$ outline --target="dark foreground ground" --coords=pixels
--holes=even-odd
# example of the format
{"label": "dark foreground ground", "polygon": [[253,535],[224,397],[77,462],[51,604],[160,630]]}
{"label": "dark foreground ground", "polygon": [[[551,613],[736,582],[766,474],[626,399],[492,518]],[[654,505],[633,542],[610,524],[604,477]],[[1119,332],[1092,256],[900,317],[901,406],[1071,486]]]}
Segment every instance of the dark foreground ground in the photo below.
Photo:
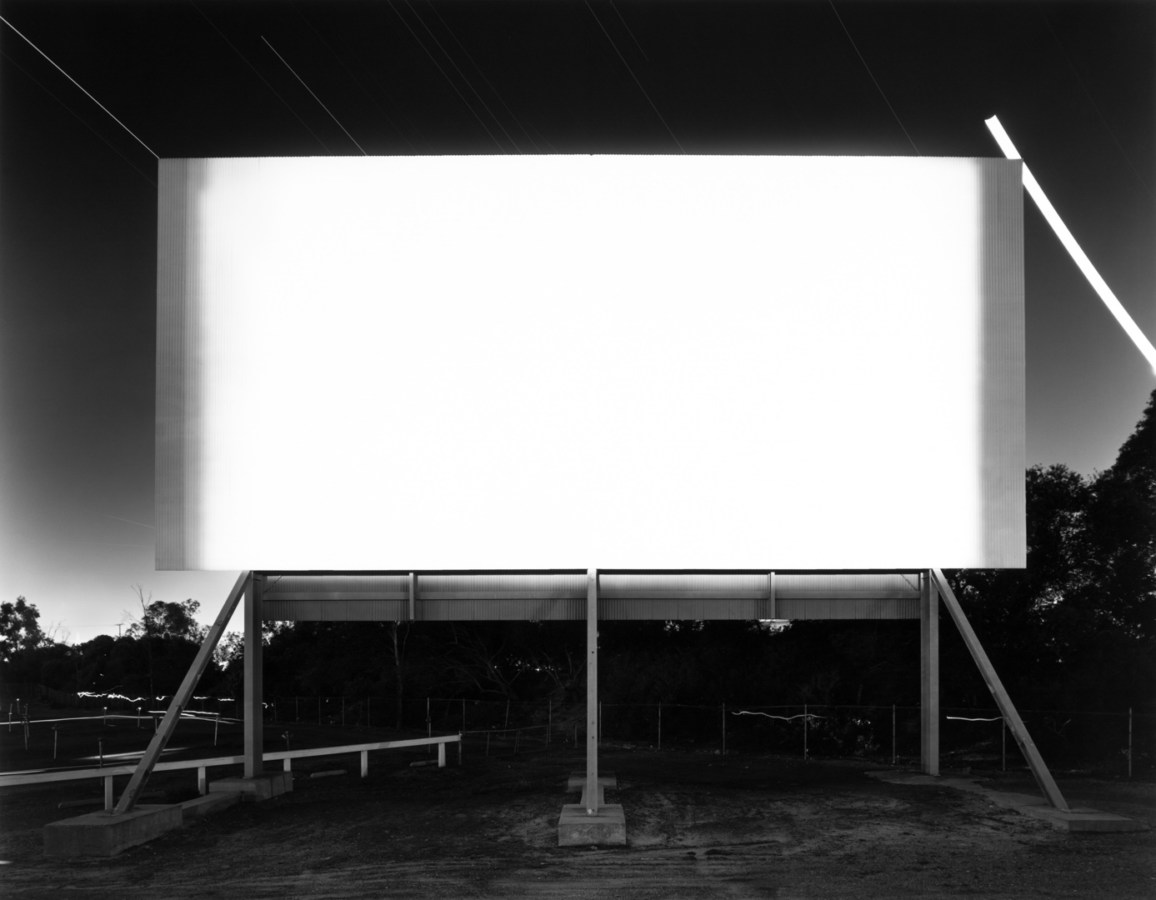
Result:
{"label": "dark foreground ground", "polygon": [[[481,759],[445,769],[408,766],[408,758],[375,764],[365,782],[348,763],[346,775],[312,778],[308,768],[297,769],[295,792],[264,804],[235,807],[111,859],[63,863],[43,858],[42,825],[87,810],[57,807],[62,799],[98,798],[94,787],[70,785],[2,790],[0,801],[0,895],[6,897],[339,897],[646,898],[1001,897],[1150,898],[1156,896],[1156,833],[1071,836],[976,796],[945,788],[883,784],[865,775],[871,765],[761,757],[627,751],[605,753],[601,768],[618,773],[620,789],[607,797],[625,805],[628,847],[558,849],[555,824],[563,802],[566,775],[583,768],[583,758],[568,750],[507,759]],[[1151,785],[1060,779],[1070,801],[1156,823],[1156,789]],[[1000,789],[1031,791],[1030,777],[1020,774],[1001,777]],[[188,775],[169,786],[171,799],[187,796]],[[315,765],[314,773],[338,767],[330,760]],[[166,787],[159,775],[151,786]]]}

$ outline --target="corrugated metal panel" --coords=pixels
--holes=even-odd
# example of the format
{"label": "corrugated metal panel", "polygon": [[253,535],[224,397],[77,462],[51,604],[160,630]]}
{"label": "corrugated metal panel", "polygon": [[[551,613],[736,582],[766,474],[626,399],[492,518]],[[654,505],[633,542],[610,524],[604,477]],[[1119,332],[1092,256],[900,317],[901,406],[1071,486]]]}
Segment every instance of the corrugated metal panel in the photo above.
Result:
{"label": "corrugated metal panel", "polygon": [[[772,603],[770,573],[680,573],[624,574],[608,573],[600,576],[600,618],[604,620],[662,620],[666,619],[743,620],[766,618],[821,619],[883,619],[918,618],[919,583],[917,575],[896,573],[776,573]],[[585,615],[585,574],[532,573],[528,574],[433,574],[417,576],[416,621],[581,620]],[[401,574],[303,574],[269,575],[265,592],[264,617],[268,620],[357,621],[392,621],[409,619],[408,575]]]}
{"label": "corrugated metal panel", "polygon": [[797,620],[872,620],[919,619],[919,599],[838,599],[826,598],[796,599],[780,601],[778,618]]}
{"label": "corrugated metal panel", "polygon": [[408,615],[406,601],[359,600],[337,599],[333,600],[297,599],[281,599],[264,602],[263,607],[263,619],[269,621],[404,621]]}

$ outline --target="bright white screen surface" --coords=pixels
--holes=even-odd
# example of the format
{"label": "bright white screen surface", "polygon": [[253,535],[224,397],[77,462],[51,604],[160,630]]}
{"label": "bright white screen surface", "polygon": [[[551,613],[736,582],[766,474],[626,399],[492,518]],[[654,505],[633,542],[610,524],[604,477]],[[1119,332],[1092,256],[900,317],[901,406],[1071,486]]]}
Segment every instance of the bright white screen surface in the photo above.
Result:
{"label": "bright white screen surface", "polygon": [[521,156],[166,160],[160,165],[157,480],[159,569],[791,568],[994,567],[1024,565],[1022,201],[1019,164],[1002,160],[806,157]]}

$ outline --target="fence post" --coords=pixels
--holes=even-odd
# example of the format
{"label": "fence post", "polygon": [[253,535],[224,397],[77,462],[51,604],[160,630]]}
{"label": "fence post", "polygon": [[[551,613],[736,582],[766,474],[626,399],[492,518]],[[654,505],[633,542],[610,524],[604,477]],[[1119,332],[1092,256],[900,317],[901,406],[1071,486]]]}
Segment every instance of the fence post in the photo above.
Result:
{"label": "fence post", "polygon": [[721,707],[722,715],[722,755],[726,756],[726,705],[724,701]]}
{"label": "fence post", "polygon": [[509,697],[507,699],[505,713],[504,725],[504,729],[508,729],[509,725],[510,703]]}
{"label": "fence post", "polygon": [[1002,714],[1000,718],[1001,728],[1001,771],[1006,772],[1006,739],[1007,731],[1006,722]]}
{"label": "fence post", "polygon": [[808,760],[808,733],[809,717],[806,704],[804,704],[804,710],[803,751],[804,760]]}
{"label": "fence post", "polygon": [[897,759],[896,734],[896,705],[892,704],[891,729],[892,757],[891,762],[893,766],[896,765]]}
{"label": "fence post", "polygon": [[1131,780],[1133,773],[1133,709],[1130,705],[1128,712],[1128,737],[1127,760],[1127,777]]}
{"label": "fence post", "polygon": [[467,727],[466,720],[466,700],[462,697],[461,703],[462,717],[462,721],[461,732],[464,733]]}

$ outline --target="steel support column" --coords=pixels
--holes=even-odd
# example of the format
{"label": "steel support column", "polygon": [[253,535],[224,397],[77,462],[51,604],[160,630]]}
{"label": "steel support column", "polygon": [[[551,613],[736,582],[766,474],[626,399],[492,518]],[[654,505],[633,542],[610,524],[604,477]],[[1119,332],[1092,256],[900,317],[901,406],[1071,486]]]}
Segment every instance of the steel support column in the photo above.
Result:
{"label": "steel support column", "polygon": [[263,677],[261,591],[265,577],[257,573],[251,573],[245,584],[244,617],[244,777],[252,778],[263,774]]}
{"label": "steel support column", "polygon": [[587,575],[587,601],[586,610],[587,632],[587,695],[586,786],[584,797],[587,815],[597,815],[599,808],[598,762],[598,647],[598,575],[596,569],[589,569]]}
{"label": "steel support column", "polygon": [[1005,723],[1017,742],[1041,791],[1050,804],[1057,810],[1069,811],[1068,805],[1028,732],[1026,727],[959,603],[941,570],[935,569],[929,573],[943,599],[944,605],[962,637],[1004,719]]}
{"label": "steel support column", "polygon": [[921,769],[925,774],[939,776],[940,712],[939,657],[939,593],[929,571],[920,574],[920,589],[921,706],[920,711]]}

